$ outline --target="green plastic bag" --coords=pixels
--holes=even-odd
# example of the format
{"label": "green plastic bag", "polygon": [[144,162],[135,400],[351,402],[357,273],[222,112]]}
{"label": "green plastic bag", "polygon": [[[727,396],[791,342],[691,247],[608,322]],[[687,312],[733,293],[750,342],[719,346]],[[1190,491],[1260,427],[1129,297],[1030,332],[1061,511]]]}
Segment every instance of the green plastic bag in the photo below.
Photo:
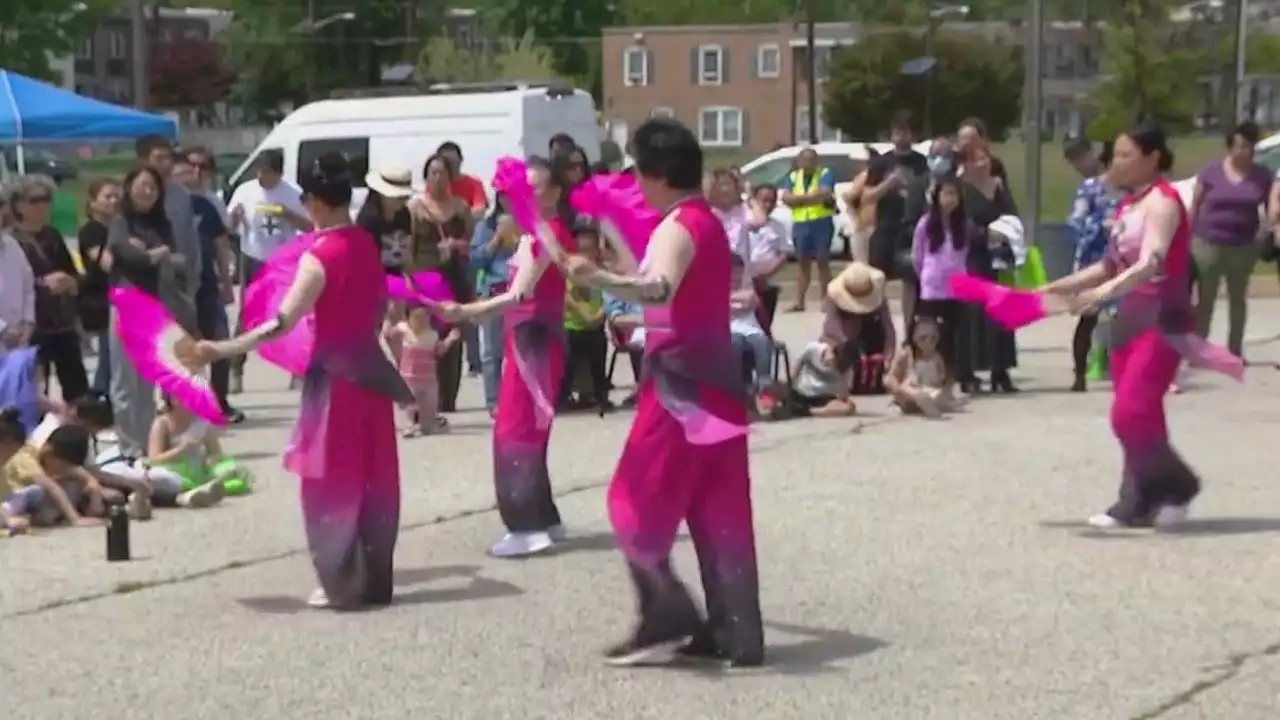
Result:
{"label": "green plastic bag", "polygon": [[1041,254],[1036,246],[1027,247],[1025,263],[1014,270],[1003,270],[998,272],[997,279],[1001,285],[1022,290],[1036,290],[1048,284],[1047,274],[1044,268]]}
{"label": "green plastic bag", "polygon": [[79,206],[75,195],[65,190],[60,190],[54,194],[51,210],[50,225],[62,235],[64,239],[77,236],[79,226]]}

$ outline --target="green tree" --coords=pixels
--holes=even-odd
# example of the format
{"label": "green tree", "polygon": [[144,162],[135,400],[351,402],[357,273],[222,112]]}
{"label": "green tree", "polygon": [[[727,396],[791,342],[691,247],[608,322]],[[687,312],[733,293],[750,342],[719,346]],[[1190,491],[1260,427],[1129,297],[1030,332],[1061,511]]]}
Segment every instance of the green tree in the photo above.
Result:
{"label": "green tree", "polygon": [[1193,126],[1198,100],[1192,81],[1204,71],[1205,52],[1195,45],[1187,42],[1187,35],[1167,21],[1171,0],[1119,0],[1105,16],[1103,66],[1107,76],[1093,95],[1098,112],[1088,130],[1088,136],[1097,139],[1112,138],[1140,117],[1151,119],[1171,132],[1185,131]]}
{"label": "green tree", "polygon": [[855,138],[872,138],[883,134],[895,113],[906,109],[923,121],[927,104],[931,105],[930,124],[934,129],[951,129],[967,117],[980,114],[993,136],[1000,137],[1019,122],[1023,72],[1019,47],[978,36],[941,31],[935,35],[933,55],[937,60],[932,79],[932,103],[926,102],[930,79],[926,76],[906,76],[901,73],[904,63],[925,55],[925,40],[919,32],[882,33],[869,36],[853,48],[838,53],[831,64],[823,108],[825,123]]}
{"label": "green tree", "polygon": [[51,57],[64,56],[71,53],[79,39],[89,36],[105,14],[114,9],[117,3],[110,0],[1,0],[0,5],[0,67],[42,80],[55,80],[50,64]]}
{"label": "green tree", "polygon": [[519,40],[502,40],[494,52],[473,51],[459,46],[448,37],[434,37],[423,47],[417,61],[417,76],[423,84],[483,82],[505,79],[549,80],[558,77],[551,52],[546,48],[536,44],[530,33]]}

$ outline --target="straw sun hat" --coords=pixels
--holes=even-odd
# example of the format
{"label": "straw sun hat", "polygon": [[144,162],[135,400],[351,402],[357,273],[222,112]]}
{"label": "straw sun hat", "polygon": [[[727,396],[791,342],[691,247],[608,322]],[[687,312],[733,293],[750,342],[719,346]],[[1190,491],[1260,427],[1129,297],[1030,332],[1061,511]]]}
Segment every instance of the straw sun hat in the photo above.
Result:
{"label": "straw sun hat", "polygon": [[856,314],[869,314],[878,310],[884,303],[885,274],[869,265],[855,262],[846,266],[827,286],[827,296],[837,308],[845,312]]}
{"label": "straw sun hat", "polygon": [[414,193],[412,186],[412,172],[404,166],[387,165],[376,171],[370,171],[365,178],[367,187],[382,196],[388,198],[410,198]]}

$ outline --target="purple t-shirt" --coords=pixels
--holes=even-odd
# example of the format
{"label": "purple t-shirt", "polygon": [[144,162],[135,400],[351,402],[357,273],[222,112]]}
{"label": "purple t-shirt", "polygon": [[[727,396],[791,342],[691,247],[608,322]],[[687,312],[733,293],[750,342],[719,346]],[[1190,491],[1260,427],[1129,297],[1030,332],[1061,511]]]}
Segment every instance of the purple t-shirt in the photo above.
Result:
{"label": "purple t-shirt", "polygon": [[1232,182],[1227,176],[1221,161],[1212,161],[1204,166],[1197,176],[1197,180],[1201,187],[1201,201],[1195,222],[1195,235],[1211,244],[1220,245],[1245,245],[1253,242],[1259,229],[1259,206],[1266,202],[1272,182],[1272,175],[1264,166],[1254,165],[1246,176],[1238,182]]}

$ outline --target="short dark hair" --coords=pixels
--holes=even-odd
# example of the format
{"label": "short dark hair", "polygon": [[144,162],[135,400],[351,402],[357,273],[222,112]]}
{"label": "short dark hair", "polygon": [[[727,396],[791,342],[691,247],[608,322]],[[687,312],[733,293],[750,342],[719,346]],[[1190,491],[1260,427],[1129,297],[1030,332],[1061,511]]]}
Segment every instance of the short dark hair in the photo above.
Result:
{"label": "short dark hair", "polygon": [[267,169],[277,173],[284,173],[284,156],[282,151],[277,149],[269,149],[263,151],[259,157],[257,163],[258,167]]}
{"label": "short dark hair", "polygon": [[174,143],[169,139],[159,135],[146,135],[136,141],[135,146],[136,157],[140,159],[147,159],[155,149],[165,149],[171,152],[174,150]]}
{"label": "short dark hair", "polygon": [[1250,120],[1246,120],[1233,126],[1227,134],[1225,139],[1228,147],[1233,145],[1237,136],[1252,144],[1257,144],[1261,138],[1261,132],[1257,123]]}
{"label": "short dark hair", "polygon": [[577,148],[578,146],[576,142],[572,136],[566,133],[561,132],[553,135],[550,139],[548,145],[548,150],[550,151],[554,149],[556,145],[565,145],[571,148]]}
{"label": "short dark hair", "polygon": [[74,466],[83,466],[88,460],[90,445],[90,437],[88,429],[83,426],[75,424],[61,425],[53,430],[43,445],[51,456]]}
{"label": "short dark hair", "polygon": [[439,155],[450,151],[456,154],[461,161],[463,158],[462,148],[456,142],[450,141],[445,141],[437,147],[435,154]]}
{"label": "short dark hair", "polygon": [[753,197],[758,196],[760,193],[765,191],[778,192],[777,186],[771,183],[762,183],[753,187],[751,193]]}
{"label": "short dark hair", "polygon": [[652,118],[639,125],[632,138],[631,147],[636,169],[644,177],[661,180],[672,189],[693,191],[701,189],[704,163],[703,151],[694,133],[686,126],[673,118]]}

